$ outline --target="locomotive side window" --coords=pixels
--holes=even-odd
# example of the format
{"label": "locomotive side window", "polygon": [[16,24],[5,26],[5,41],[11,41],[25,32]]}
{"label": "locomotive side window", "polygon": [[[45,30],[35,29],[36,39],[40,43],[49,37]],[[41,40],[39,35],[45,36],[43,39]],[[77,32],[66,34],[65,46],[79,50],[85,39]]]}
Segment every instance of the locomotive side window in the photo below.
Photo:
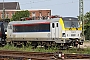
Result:
{"label": "locomotive side window", "polygon": [[45,24],[27,24],[25,25],[26,24],[22,25],[17,26],[19,25],[13,26],[14,28],[13,27],[13,32],[46,32],[50,31],[50,23],[46,24],[48,23],[43,23]]}
{"label": "locomotive side window", "polygon": [[52,23],[52,28],[54,28],[54,23]]}

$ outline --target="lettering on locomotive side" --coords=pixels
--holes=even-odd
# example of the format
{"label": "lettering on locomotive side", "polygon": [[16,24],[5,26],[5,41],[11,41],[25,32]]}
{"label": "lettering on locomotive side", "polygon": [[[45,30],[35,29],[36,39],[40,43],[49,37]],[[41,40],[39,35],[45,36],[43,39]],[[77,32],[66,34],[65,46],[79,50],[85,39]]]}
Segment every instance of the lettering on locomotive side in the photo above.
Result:
{"label": "lettering on locomotive side", "polygon": [[76,33],[76,31],[71,31],[71,33]]}

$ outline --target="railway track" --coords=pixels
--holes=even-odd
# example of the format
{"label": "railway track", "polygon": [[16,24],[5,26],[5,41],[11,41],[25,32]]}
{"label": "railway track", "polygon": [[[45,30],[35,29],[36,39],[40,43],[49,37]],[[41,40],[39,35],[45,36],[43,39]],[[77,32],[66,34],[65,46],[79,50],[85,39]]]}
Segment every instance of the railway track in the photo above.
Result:
{"label": "railway track", "polygon": [[0,50],[0,60],[63,60],[76,59],[90,59],[90,54],[64,54],[61,52],[48,53],[40,52],[30,52],[16,51],[10,51]]}
{"label": "railway track", "polygon": [[90,59],[90,54],[66,54],[64,55],[65,59]]}
{"label": "railway track", "polygon": [[[53,60],[58,59],[55,57],[59,54],[57,53],[50,53],[36,52],[30,52],[16,51],[8,51],[0,50],[0,58],[3,59],[7,59],[5,58],[12,59],[18,59],[21,60],[19,59],[24,60],[30,59],[29,60],[31,59],[34,60]],[[61,59],[61,58],[60,57],[60,59]]]}

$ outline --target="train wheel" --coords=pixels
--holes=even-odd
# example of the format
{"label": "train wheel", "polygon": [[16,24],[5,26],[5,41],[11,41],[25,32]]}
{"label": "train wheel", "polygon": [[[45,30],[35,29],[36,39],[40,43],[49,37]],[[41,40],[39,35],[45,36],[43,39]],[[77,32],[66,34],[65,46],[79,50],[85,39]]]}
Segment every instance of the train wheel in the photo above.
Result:
{"label": "train wheel", "polygon": [[33,49],[37,48],[38,44],[37,42],[31,42],[31,45]]}
{"label": "train wheel", "polygon": [[69,48],[70,47],[66,44],[57,44],[57,48],[61,50],[65,50]]}
{"label": "train wheel", "polygon": [[43,48],[48,49],[48,46],[46,45],[43,46],[45,47]]}
{"label": "train wheel", "polygon": [[15,42],[14,44],[15,48],[17,45]]}
{"label": "train wheel", "polygon": [[11,42],[7,42],[7,45],[12,45]]}
{"label": "train wheel", "polygon": [[5,39],[1,39],[0,44],[1,47],[3,47],[7,44],[6,43]]}
{"label": "train wheel", "polygon": [[28,45],[27,44],[27,42],[24,42],[24,46]]}

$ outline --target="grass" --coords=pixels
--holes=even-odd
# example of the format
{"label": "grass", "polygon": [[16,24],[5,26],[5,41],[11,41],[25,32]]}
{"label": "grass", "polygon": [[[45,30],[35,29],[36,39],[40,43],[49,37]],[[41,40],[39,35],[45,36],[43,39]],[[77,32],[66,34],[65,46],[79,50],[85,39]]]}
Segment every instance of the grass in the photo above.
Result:
{"label": "grass", "polygon": [[4,47],[0,47],[0,50],[9,50],[20,51],[31,51],[31,47],[25,48],[24,47],[20,48],[15,47],[12,45],[5,45]]}
{"label": "grass", "polygon": [[68,53],[66,54],[71,53],[84,54],[90,54],[90,48],[88,47],[89,48],[79,49],[75,48],[71,48],[67,50],[59,50],[56,48],[48,48],[48,49],[37,47],[39,48],[34,49],[33,50],[31,46],[27,47],[24,47],[24,46],[21,48],[14,47],[12,44],[12,46],[10,45],[5,45],[4,47],[0,47],[0,50],[10,50],[17,51],[21,51],[34,52],[55,52],[59,51],[64,53]]}
{"label": "grass", "polygon": [[65,53],[69,54],[67,53],[78,54],[90,54],[90,48],[83,48],[85,49],[80,48],[76,49],[78,48],[70,48],[72,49],[64,50],[60,50],[64,53]]}
{"label": "grass", "polygon": [[53,48],[52,50],[52,48],[48,48],[48,49],[38,47],[35,49],[34,50],[31,46],[27,47],[24,47],[24,46],[21,48],[15,47],[12,45],[13,46],[9,45],[5,45],[4,47],[0,47],[0,50],[10,50],[17,51],[21,51],[34,52],[55,52],[57,50]]}

